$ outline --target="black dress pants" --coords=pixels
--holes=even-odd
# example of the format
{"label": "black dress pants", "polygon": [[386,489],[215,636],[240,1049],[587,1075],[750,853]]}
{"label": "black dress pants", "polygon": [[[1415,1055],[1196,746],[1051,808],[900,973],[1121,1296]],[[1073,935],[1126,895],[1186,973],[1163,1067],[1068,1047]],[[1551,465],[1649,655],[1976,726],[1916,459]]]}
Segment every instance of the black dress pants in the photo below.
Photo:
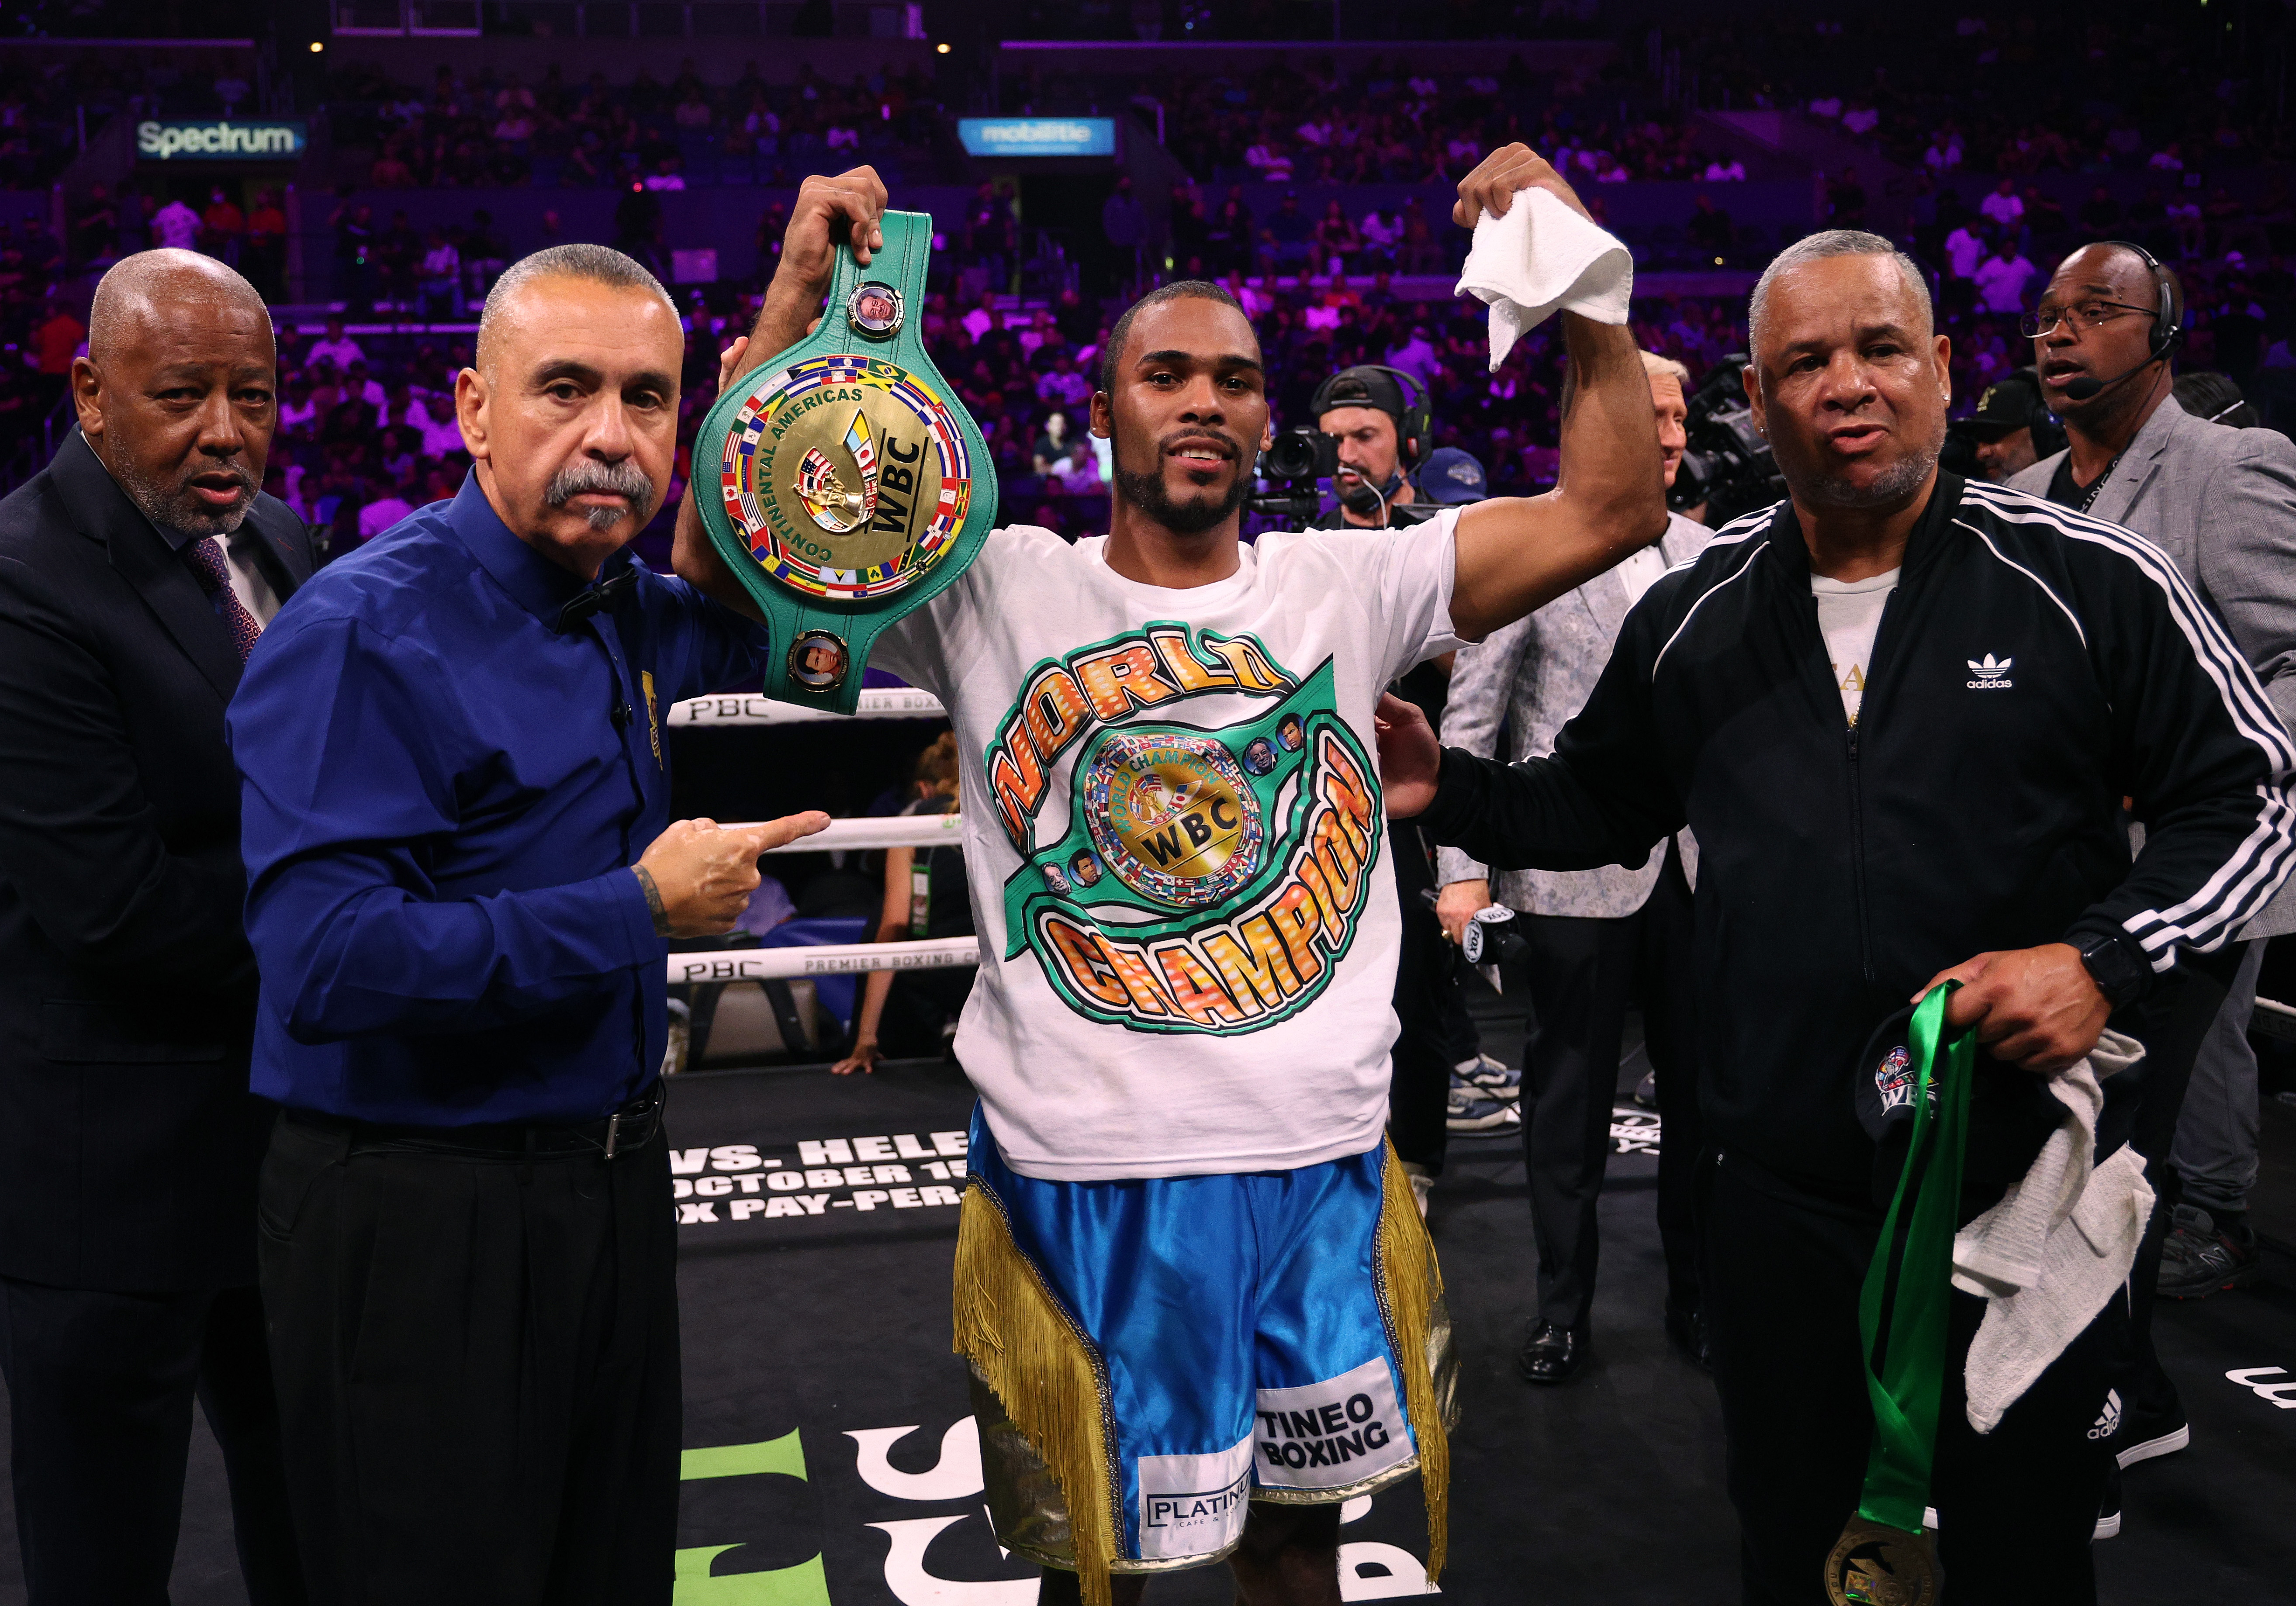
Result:
{"label": "black dress pants", "polygon": [[2140,1433],[2184,1416],[2177,1389],[2159,1358],[2151,1332],[2163,1248],[2182,1186],[2169,1157],[2194,1064],[2245,954],[2246,944],[2233,942],[2212,954],[2181,951],[2177,966],[2140,1002],[2115,1018],[2113,1025],[2143,1041],[2147,1053],[2134,1073],[2138,1081],[2131,1123],[2127,1131],[2100,1129],[2098,1153],[2108,1154],[2125,1140],[2136,1150],[2156,1197],[2153,1210],[2132,1269],[2118,1387]]}
{"label": "black dress pants", "polygon": [[669,1606],[672,1592],[682,1426],[672,1197],[664,1135],[615,1158],[544,1152],[530,1159],[377,1140],[359,1128],[287,1111],[275,1129],[260,1182],[258,1239],[299,1539],[314,1601],[324,1606]]}
{"label": "black dress pants", "polygon": [[1505,979],[1528,993],[1531,1028],[1525,1051],[1521,1127],[1538,1265],[1538,1318],[1576,1329],[1587,1325],[1598,1257],[1597,1204],[1607,1165],[1624,1018],[1643,956],[1644,911],[1625,917],[1607,919],[1522,914],[1513,923],[1528,944]]}
{"label": "black dress pants", "polygon": [[[1817,1195],[1726,1151],[1705,1176],[1702,1292],[1726,1438],[1728,1488],[1741,1521],[1743,1601],[1750,1606],[1823,1606],[1823,1562],[1860,1498],[1873,1422],[1860,1356],[1857,1303],[1882,1217],[1868,1200]],[[2114,1307],[2089,1325],[1984,1438],[1966,1422],[1963,1368],[1984,1301],[1954,1293],[1931,1496],[1939,1519],[1946,1606],[2087,1606],[2096,1599],[2090,1547],[2111,1452],[2088,1432],[2099,1419],[2109,1381]]]}
{"label": "black dress pants", "polygon": [[1681,866],[1677,845],[1669,840],[1660,876],[1642,912],[1644,966],[1639,977],[1645,1046],[1655,1077],[1660,1121],[1657,1215],[1666,1269],[1668,1311],[1686,1316],[1700,1308],[1696,1180],[1703,1150],[1703,1124],[1698,1102],[1698,1050],[1695,1026],[1695,973],[1692,961],[1693,895]]}
{"label": "black dress pants", "polygon": [[254,1288],[148,1293],[63,1289],[0,1278],[0,1367],[10,1390],[13,1500],[29,1606],[166,1606],[180,1524],[193,1397],[198,1397],[225,1456],[242,1576],[252,1606],[299,1603],[305,1599],[287,1515],[286,1488],[260,1301]]}

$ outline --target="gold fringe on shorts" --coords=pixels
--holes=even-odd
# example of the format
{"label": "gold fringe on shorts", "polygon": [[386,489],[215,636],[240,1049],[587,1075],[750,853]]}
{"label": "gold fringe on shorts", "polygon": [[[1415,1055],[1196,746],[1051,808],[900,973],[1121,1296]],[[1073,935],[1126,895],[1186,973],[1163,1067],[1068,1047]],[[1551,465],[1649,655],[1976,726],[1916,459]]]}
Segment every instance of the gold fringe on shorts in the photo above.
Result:
{"label": "gold fringe on shorts", "polygon": [[965,1190],[961,1213],[954,1283],[955,1350],[964,1356],[1056,1480],[1068,1509],[1070,1539],[1085,1606],[1111,1606],[1111,1562],[1115,1550],[1117,1502],[1107,1390],[1098,1355],[1014,1242],[1001,1205],[975,1178]]}
{"label": "gold fringe on shorts", "polygon": [[1447,1430],[1456,1422],[1456,1362],[1452,1329],[1435,1250],[1402,1166],[1390,1143],[1383,1168],[1383,1198],[1374,1268],[1395,1359],[1405,1382],[1405,1405],[1415,1442],[1430,1541],[1426,1574],[1431,1586],[1438,1580],[1447,1557],[1449,1461]]}
{"label": "gold fringe on shorts", "polygon": [[[1167,1566],[1117,1560],[1121,1479],[1111,1449],[1116,1437],[1104,1369],[1096,1349],[1016,1245],[1001,1201],[975,1177],[964,1193],[955,1271],[953,1348],[970,1362],[977,1405],[1001,1408],[998,1422],[982,1414],[985,1453],[990,1433],[1016,1430],[1027,1445],[1006,1446],[1002,1460],[1041,1467],[1057,1487],[1057,1504],[1038,1495],[1022,1496],[1030,1512],[1010,1513],[1027,1532],[1007,1532],[1006,1514],[999,1514],[1000,1543],[1047,1566],[1074,1566],[1085,1606],[1111,1606],[1111,1573],[1161,1570]],[[1374,1274],[1391,1351],[1402,1378],[1416,1454],[1376,1480],[1381,1486],[1417,1468],[1421,1477],[1429,1536],[1428,1579],[1437,1581],[1447,1554],[1448,1429],[1456,1420],[1456,1360],[1437,1257],[1406,1176],[1390,1145],[1384,1157],[1382,1211],[1374,1245]],[[1347,1491],[1322,1491],[1318,1504]],[[1305,1504],[1287,1490],[1285,1504]]]}

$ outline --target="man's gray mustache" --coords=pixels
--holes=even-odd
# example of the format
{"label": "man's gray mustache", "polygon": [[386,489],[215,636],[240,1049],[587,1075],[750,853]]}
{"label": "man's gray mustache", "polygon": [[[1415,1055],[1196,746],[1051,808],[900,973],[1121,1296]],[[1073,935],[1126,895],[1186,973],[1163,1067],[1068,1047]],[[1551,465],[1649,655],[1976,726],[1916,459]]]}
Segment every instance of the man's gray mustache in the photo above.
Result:
{"label": "man's gray mustache", "polygon": [[587,509],[584,518],[594,530],[604,531],[633,514],[643,515],[652,508],[655,493],[654,482],[632,459],[611,464],[591,462],[560,469],[545,491],[545,502],[553,508],[563,508],[575,496],[586,494],[618,495],[628,500],[628,509],[603,506]]}

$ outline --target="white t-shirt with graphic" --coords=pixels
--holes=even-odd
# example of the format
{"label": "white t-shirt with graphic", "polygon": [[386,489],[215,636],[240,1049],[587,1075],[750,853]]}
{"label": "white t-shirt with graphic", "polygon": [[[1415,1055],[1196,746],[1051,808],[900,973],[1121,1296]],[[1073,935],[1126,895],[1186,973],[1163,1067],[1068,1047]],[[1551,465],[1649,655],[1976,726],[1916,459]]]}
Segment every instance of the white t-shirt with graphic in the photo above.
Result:
{"label": "white t-shirt with graphic", "polygon": [[1816,600],[1820,627],[1827,645],[1833,674],[1841,696],[1849,726],[1857,724],[1874,641],[1890,592],[1897,586],[1901,569],[1897,569],[1856,582],[1842,582],[1812,575],[1811,585]]}
{"label": "white t-shirt with graphic", "polygon": [[1263,535],[1227,580],[1181,591],[1136,584],[1107,566],[1104,537],[1070,544],[1028,526],[996,530],[955,584],[880,636],[871,660],[940,696],[959,742],[964,844],[982,963],[955,1044],[1006,1161],[1021,1175],[1061,1181],[1291,1169],[1365,1152],[1378,1143],[1386,1112],[1399,924],[1372,720],[1382,687],[1415,663],[1459,645],[1450,623],[1455,511],[1413,528]]}

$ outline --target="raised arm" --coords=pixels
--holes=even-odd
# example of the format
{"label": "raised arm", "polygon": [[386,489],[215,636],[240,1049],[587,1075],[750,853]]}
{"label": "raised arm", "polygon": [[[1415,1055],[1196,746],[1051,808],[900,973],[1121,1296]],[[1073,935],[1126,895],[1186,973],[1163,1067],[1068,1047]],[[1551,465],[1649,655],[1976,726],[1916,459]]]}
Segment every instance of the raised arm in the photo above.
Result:
{"label": "raised arm", "polygon": [[[1478,640],[1614,565],[1661,534],[1667,522],[1661,463],[1652,413],[1649,385],[1628,326],[1603,324],[1567,311],[1561,315],[1570,373],[1560,442],[1561,463],[1554,489],[1536,497],[1492,499],[1464,509],[1456,526],[1452,623],[1460,636]],[[1471,228],[1484,211],[1504,216],[1521,190],[1544,188],[1583,216],[1587,211],[1569,185],[1544,159],[1517,143],[1494,152],[1461,183],[1454,219]]]}
{"label": "raised arm", "polygon": [[[719,394],[767,359],[796,344],[816,323],[833,274],[836,248],[850,240],[858,262],[865,266],[883,241],[879,221],[887,207],[887,191],[873,168],[865,165],[834,176],[813,176],[804,181],[791,217],[780,262],[750,334],[735,340],[721,356]],[[678,511],[674,532],[673,567],[676,574],[708,595],[752,619],[761,617],[752,599],[713,550],[699,512],[694,485],[702,476],[703,443],[696,442],[694,467]]]}

